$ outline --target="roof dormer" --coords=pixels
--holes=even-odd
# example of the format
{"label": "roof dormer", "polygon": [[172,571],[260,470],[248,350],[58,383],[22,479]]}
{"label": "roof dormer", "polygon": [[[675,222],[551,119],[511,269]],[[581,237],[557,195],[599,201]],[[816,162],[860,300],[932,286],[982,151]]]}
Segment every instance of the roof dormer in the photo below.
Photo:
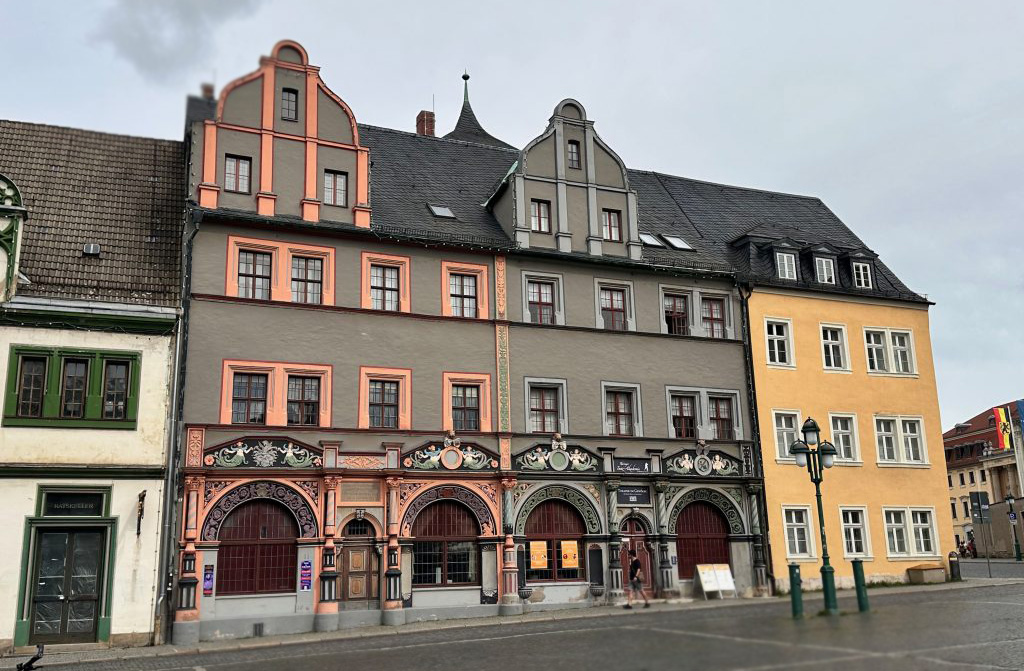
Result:
{"label": "roof dormer", "polygon": [[13,181],[0,173],[0,268],[4,272],[0,277],[0,302],[5,302],[14,297],[18,283],[21,242],[21,229],[24,221],[28,219],[28,214],[23,202],[20,190]]}

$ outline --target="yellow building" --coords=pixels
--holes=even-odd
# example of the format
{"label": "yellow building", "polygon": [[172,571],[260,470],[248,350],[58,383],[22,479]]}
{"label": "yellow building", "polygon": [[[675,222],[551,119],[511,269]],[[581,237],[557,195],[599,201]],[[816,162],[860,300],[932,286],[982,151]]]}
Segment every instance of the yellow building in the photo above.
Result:
{"label": "yellow building", "polygon": [[[772,571],[778,588],[789,589],[788,564],[800,564],[804,588],[820,586],[822,550],[814,488],[806,468],[798,467],[788,450],[807,418],[814,418],[839,453],[834,466],[825,471],[822,487],[826,537],[838,587],[852,587],[852,559],[862,559],[868,581],[907,581],[907,569],[918,565],[943,563],[952,546],[953,535],[929,327],[928,301],[909,290],[832,215],[836,224],[824,244],[821,230],[787,231],[785,237],[770,226],[732,242],[750,261],[748,311],[763,464]],[[824,210],[819,200],[807,199]]]}

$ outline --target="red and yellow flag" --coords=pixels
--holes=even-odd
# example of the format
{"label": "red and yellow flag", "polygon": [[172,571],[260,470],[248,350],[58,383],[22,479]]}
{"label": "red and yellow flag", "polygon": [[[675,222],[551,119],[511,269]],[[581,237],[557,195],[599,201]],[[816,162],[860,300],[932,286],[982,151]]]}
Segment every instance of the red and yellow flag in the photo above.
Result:
{"label": "red and yellow flag", "polygon": [[1002,450],[1007,450],[1011,448],[1011,433],[1010,414],[1005,407],[994,407],[993,412],[995,420],[995,426],[997,430],[997,449]]}

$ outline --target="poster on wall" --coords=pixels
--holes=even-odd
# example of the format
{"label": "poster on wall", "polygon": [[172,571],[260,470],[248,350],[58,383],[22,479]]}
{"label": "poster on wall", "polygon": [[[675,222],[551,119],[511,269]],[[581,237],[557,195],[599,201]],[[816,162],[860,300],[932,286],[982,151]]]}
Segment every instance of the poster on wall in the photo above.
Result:
{"label": "poster on wall", "polygon": [[530,541],[530,569],[548,569],[547,552],[547,543],[544,541]]}
{"label": "poster on wall", "polygon": [[309,560],[301,561],[300,570],[300,591],[310,591],[312,583],[312,565]]}
{"label": "poster on wall", "polygon": [[578,543],[576,540],[565,540],[560,542],[561,548],[561,568],[568,569],[572,569],[579,568]]}
{"label": "poster on wall", "polygon": [[203,596],[212,596],[214,583],[214,565],[205,565],[203,573]]}

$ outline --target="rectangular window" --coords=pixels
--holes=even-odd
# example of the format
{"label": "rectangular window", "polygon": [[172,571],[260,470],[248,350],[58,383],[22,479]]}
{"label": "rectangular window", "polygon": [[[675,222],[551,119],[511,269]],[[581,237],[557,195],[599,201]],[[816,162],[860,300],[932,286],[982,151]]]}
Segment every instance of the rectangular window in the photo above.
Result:
{"label": "rectangular window", "polygon": [[478,431],[480,427],[480,387],[475,385],[452,385],[452,421],[454,430]]}
{"label": "rectangular window", "polygon": [[689,319],[688,296],[684,295],[666,293],[663,297],[664,316],[666,325],[666,332],[671,335],[689,335]]}
{"label": "rectangular window", "polygon": [[789,323],[780,321],[767,321],[766,326],[767,350],[768,363],[779,365],[793,365],[790,354],[789,331]]}
{"label": "rectangular window", "polygon": [[61,406],[60,417],[77,419],[84,417],[88,374],[88,361],[80,359],[65,359],[63,365],[61,400]]}
{"label": "rectangular window", "polygon": [[371,428],[398,428],[399,390],[399,382],[384,380],[369,380],[369,423]]}
{"label": "rectangular window", "polygon": [[240,250],[238,257],[238,297],[266,300],[271,299],[271,285],[272,257],[271,253]]}
{"label": "rectangular window", "polygon": [[[904,460],[908,462],[914,462],[921,463],[924,461],[922,452],[921,441],[921,428],[920,421],[916,420],[901,420],[902,438],[904,450]],[[972,484],[974,477],[973,471],[970,473]]]}
{"label": "rectangular window", "polygon": [[287,121],[299,121],[299,92],[294,89],[281,89],[281,118]]}
{"label": "rectangular window", "polygon": [[229,155],[225,157],[225,191],[243,193],[250,193],[251,159],[247,157],[233,156]]}
{"label": "rectangular window", "polygon": [[708,412],[711,423],[712,435],[712,439],[717,440],[734,440],[735,438],[733,419],[732,399],[720,397],[708,397]]}
{"label": "rectangular window", "polygon": [[706,336],[712,338],[726,338],[725,300],[721,298],[713,298],[703,297],[701,300],[701,312],[702,324]]}
{"label": "rectangular window", "polygon": [[888,548],[890,554],[907,554],[906,515],[904,511],[890,510],[886,510],[884,514],[885,518],[886,532]]}
{"label": "rectangular window", "polygon": [[969,471],[968,474],[969,484],[974,485],[976,481],[975,480],[975,475],[973,471]]}
{"label": "rectangular window", "polygon": [[550,215],[551,205],[549,201],[541,200],[531,200],[531,231],[536,232],[547,233],[551,233],[551,217]]}
{"label": "rectangular window", "polygon": [[103,419],[122,420],[127,417],[127,404],[129,384],[129,375],[130,363],[122,361],[107,361],[104,365],[103,396]]}
{"label": "rectangular window", "polygon": [[306,425],[315,426],[319,425],[320,403],[320,377],[288,376],[288,425]]}
{"label": "rectangular window", "polygon": [[795,254],[782,252],[776,252],[776,263],[779,278],[787,280],[797,280],[796,259]]}
{"label": "rectangular window", "polygon": [[892,349],[892,356],[894,372],[899,373],[909,374],[913,372],[911,349],[911,337],[909,333],[903,332],[891,332],[890,334]]}
{"label": "rectangular window", "polygon": [[633,409],[633,393],[626,391],[606,391],[606,413],[609,435],[624,436],[634,436]]}
{"label": "rectangular window", "polygon": [[627,330],[626,307],[626,289],[600,288],[600,305],[604,328],[610,330]]}
{"label": "rectangular window", "polygon": [[607,241],[618,242],[622,242],[622,232],[621,211],[617,210],[605,209],[603,212],[603,239]]}
{"label": "rectangular window", "polygon": [[535,433],[553,433],[559,431],[560,423],[559,387],[531,386],[530,391],[530,415],[531,431]]}
{"label": "rectangular window", "polygon": [[896,461],[897,457],[895,443],[896,439],[895,432],[895,421],[890,419],[876,419],[876,431],[879,461]]}
{"label": "rectangular window", "polygon": [[855,287],[862,289],[872,289],[872,281],[871,277],[870,264],[862,262],[853,262],[852,267]]}
{"label": "rectangular window", "polygon": [[343,207],[347,207],[347,181],[348,175],[344,172],[325,170],[324,175],[324,204]]}
{"label": "rectangular window", "polygon": [[320,304],[322,300],[323,260],[319,258],[292,256],[292,263],[291,288],[293,302],[313,304]]}
{"label": "rectangular window", "polygon": [[950,501],[951,511],[951,515],[954,520],[958,519],[958,515],[955,501]]}
{"label": "rectangular window", "polygon": [[964,474],[965,473],[961,472],[957,475],[959,475],[959,483],[961,487],[965,486],[965,481]]}
{"label": "rectangular window", "polygon": [[581,159],[580,142],[571,139],[567,144],[567,149],[568,167],[574,169],[581,169]]}
{"label": "rectangular window", "polygon": [[695,396],[687,395],[672,395],[671,399],[673,432],[675,438],[686,439],[695,439],[697,435],[697,417],[696,413],[697,401]]}
{"label": "rectangular window", "polygon": [[266,403],[268,387],[268,374],[235,373],[233,378],[232,393],[232,424],[266,424]]}
{"label": "rectangular window", "polygon": [[836,448],[838,453],[837,458],[840,460],[855,460],[856,456],[854,418],[850,416],[833,416],[831,419],[832,439]]}
{"label": "rectangular window", "polygon": [[980,482],[985,483],[987,479],[985,470],[982,470],[978,473],[980,473]]}
{"label": "rectangular window", "polygon": [[449,282],[451,316],[477,318],[477,275],[449,273]]}
{"label": "rectangular window", "polygon": [[798,416],[794,413],[788,412],[776,412],[774,416],[775,431],[776,437],[777,451],[779,458],[791,458],[789,451],[790,447],[797,439]]}
{"label": "rectangular window", "polygon": [[865,336],[867,351],[867,366],[869,371],[876,372],[884,372],[888,371],[886,354],[885,333],[880,331],[866,331]]}
{"label": "rectangular window", "polygon": [[934,554],[935,550],[933,539],[932,515],[930,510],[912,510],[911,515],[913,531],[915,551],[917,554],[926,555]]}
{"label": "rectangular window", "polygon": [[827,326],[822,326],[821,333],[823,352],[823,364],[826,369],[842,370],[846,369],[845,355],[844,334],[842,328]]}
{"label": "rectangular window", "polygon": [[947,480],[949,489],[950,488],[954,487],[953,486],[952,474],[947,474]]}
{"label": "rectangular window", "polygon": [[964,518],[970,518],[970,509],[968,500],[964,500],[962,503],[963,509],[963,514]]}
{"label": "rectangular window", "polygon": [[41,417],[42,413],[45,388],[45,381],[47,364],[44,357],[35,357],[23,356],[20,360],[20,372],[18,380],[17,417]]}
{"label": "rectangular window", "polygon": [[527,294],[529,316],[532,323],[543,324],[555,324],[555,286],[553,282],[531,280],[527,281]]}
{"label": "rectangular window", "polygon": [[824,284],[835,284],[834,262],[831,258],[821,257],[815,257],[816,278],[819,283]]}
{"label": "rectangular window", "polygon": [[806,557],[810,556],[809,536],[810,532],[808,514],[807,509],[791,508],[784,510],[784,519],[787,544],[787,554],[792,557]]}
{"label": "rectangular window", "polygon": [[866,535],[864,517],[864,511],[857,509],[845,509],[841,511],[845,553],[847,556],[862,555],[866,555],[866,545],[865,541]]}
{"label": "rectangular window", "polygon": [[400,288],[399,283],[400,271],[399,267],[373,264],[370,269],[370,281],[372,308],[376,310],[397,311],[401,308],[399,298]]}

